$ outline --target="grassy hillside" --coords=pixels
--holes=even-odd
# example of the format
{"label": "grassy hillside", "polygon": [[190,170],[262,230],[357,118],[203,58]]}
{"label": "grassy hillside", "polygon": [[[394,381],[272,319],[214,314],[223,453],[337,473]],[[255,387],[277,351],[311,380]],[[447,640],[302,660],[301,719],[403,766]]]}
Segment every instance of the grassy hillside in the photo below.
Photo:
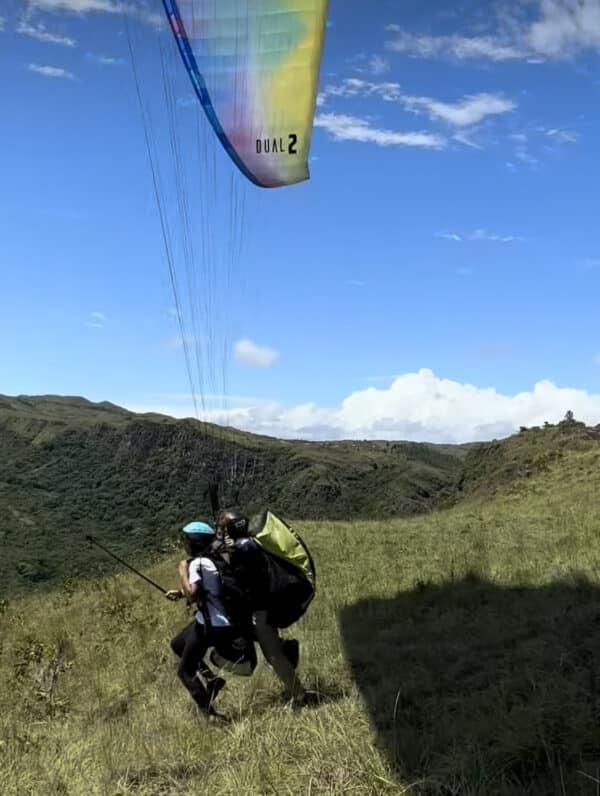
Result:
{"label": "grassy hillside", "polygon": [[474,496],[485,498],[505,490],[514,483],[546,470],[555,463],[559,463],[575,451],[592,451],[600,447],[600,426],[593,429],[573,419],[566,419],[555,425],[547,423],[543,427],[521,428],[520,432],[507,439],[471,446],[465,454],[463,470],[458,486],[457,499]]}
{"label": "grassy hillside", "polygon": [[[251,681],[230,679],[220,707],[233,721],[225,726],[208,725],[191,711],[188,697],[176,679],[168,639],[185,621],[181,606],[168,603],[128,573],[100,581],[74,582],[47,596],[33,595],[4,602],[0,619],[0,792],[5,796],[52,794],[96,796],[267,795],[371,796],[399,794],[482,796],[597,794],[600,765],[600,544],[600,447],[584,443],[526,477],[509,480],[493,499],[479,494],[452,509],[388,522],[303,522],[298,525],[315,554],[321,589],[308,614],[292,632],[302,641],[301,677],[324,695],[321,706],[294,712],[280,705],[278,684],[264,664]],[[150,573],[166,585],[175,585],[176,555],[157,561]]]}
{"label": "grassy hillside", "polygon": [[288,442],[219,428],[190,420],[179,420],[157,415],[137,415],[107,403],[94,404],[85,400],[50,396],[0,399],[0,597],[6,590],[49,583],[89,571],[90,565],[109,566],[109,562],[90,551],[83,538],[93,532],[123,554],[147,554],[167,549],[182,524],[192,518],[209,514],[208,483],[216,470],[224,475],[223,498],[226,504],[234,499],[251,512],[270,504],[289,517],[332,519],[407,515],[428,511],[452,495],[460,472],[463,449],[404,443],[371,443],[349,442],[324,443]]}

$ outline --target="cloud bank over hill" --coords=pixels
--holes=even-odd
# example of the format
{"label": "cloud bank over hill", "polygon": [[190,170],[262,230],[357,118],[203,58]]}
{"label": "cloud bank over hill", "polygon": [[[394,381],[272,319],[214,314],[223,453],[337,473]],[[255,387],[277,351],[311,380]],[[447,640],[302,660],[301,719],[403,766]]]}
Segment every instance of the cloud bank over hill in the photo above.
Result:
{"label": "cloud bank over hill", "polygon": [[[229,424],[242,430],[284,438],[298,438],[310,440],[363,439],[396,439],[445,443],[460,443],[505,437],[518,430],[520,426],[542,425],[545,421],[558,422],[571,409],[576,418],[592,425],[600,423],[600,395],[572,388],[558,386],[547,380],[537,382],[531,390],[513,395],[504,395],[492,387],[484,388],[438,377],[429,369],[422,369],[417,372],[400,375],[386,388],[371,387],[351,393],[336,407],[321,407],[314,403],[285,406],[276,402],[242,402],[232,398],[229,408],[207,410],[205,419],[221,424]],[[158,411],[180,417],[192,415],[190,402],[183,400],[178,404],[143,406],[128,405],[134,411]]]}

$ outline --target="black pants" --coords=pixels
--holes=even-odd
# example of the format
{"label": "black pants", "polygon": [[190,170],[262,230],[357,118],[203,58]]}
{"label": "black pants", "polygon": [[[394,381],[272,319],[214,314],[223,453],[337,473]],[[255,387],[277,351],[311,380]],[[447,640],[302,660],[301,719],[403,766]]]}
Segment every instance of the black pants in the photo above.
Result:
{"label": "black pants", "polygon": [[172,651],[181,659],[178,668],[178,676],[198,706],[204,710],[208,708],[210,700],[209,693],[202,681],[197,676],[198,672],[209,681],[216,677],[203,659],[209,647],[213,645],[214,639],[209,638],[206,628],[195,620],[180,633],[172,639],[171,644]]}

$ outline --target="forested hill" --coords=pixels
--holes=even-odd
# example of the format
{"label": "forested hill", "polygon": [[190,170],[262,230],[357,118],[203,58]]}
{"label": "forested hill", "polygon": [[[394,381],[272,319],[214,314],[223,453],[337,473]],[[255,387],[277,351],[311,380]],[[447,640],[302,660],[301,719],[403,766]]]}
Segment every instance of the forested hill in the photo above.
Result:
{"label": "forested hill", "polygon": [[55,396],[0,398],[0,594],[35,583],[41,585],[81,574],[106,561],[91,553],[84,536],[92,532],[122,554],[138,556],[161,552],[172,545],[182,524],[194,518],[211,515],[207,484],[215,471],[221,472],[221,498],[224,503],[235,502],[251,513],[268,505],[287,518],[311,520],[384,519],[421,514],[464,500],[484,501],[536,473],[552,468],[569,469],[600,465],[600,427],[589,428],[570,417],[556,425],[527,429],[504,440],[472,445],[451,446],[397,442],[315,442],[286,441],[155,414],[135,414],[106,402],[95,404],[84,399]]}
{"label": "forested hill", "polygon": [[92,532],[124,553],[160,551],[174,539],[183,522],[209,513],[208,480],[215,469],[222,473],[222,497],[226,503],[234,500],[251,513],[268,504],[286,517],[306,519],[340,519],[403,516],[429,511],[452,500],[468,448],[397,442],[345,442],[315,443],[279,440],[155,414],[135,414],[106,402],[95,404],[84,399],[55,396],[0,398],[0,590],[35,582],[40,583],[85,572],[91,556],[83,537]]}

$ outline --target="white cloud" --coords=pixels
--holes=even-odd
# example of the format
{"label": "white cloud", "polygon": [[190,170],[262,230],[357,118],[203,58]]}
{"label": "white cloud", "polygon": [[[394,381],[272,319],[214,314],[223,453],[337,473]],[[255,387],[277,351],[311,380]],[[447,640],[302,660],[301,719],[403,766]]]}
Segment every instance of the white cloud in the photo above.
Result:
{"label": "white cloud", "polygon": [[4,17],[0,17],[0,32],[2,32],[5,30],[6,20]]}
{"label": "white cloud", "polygon": [[28,64],[28,70],[45,77],[61,79],[67,79],[71,80],[74,79],[74,75],[66,70],[62,68],[46,65]]}
{"label": "white cloud", "polygon": [[91,12],[112,13],[119,13],[121,9],[119,3],[115,0],[29,0],[28,7],[51,12],[64,11],[82,14]]}
{"label": "white cloud", "polygon": [[123,65],[124,63],[123,59],[104,55],[98,54],[87,53],[86,58],[94,63],[101,65]]}
{"label": "white cloud", "polygon": [[473,59],[488,59],[494,61],[505,61],[525,58],[527,53],[519,47],[492,37],[470,37],[458,35],[435,36],[419,35],[412,34],[395,25],[389,25],[387,30],[396,34],[393,38],[386,42],[386,48],[391,51],[423,58],[455,58],[460,60]]}
{"label": "white cloud", "polygon": [[337,141],[355,141],[365,143],[374,143],[380,146],[408,146],[441,149],[445,147],[446,143],[445,139],[440,135],[424,132],[404,132],[373,128],[368,120],[356,117],[331,113],[322,113],[315,118],[315,126],[324,129]]}
{"label": "white cloud", "polygon": [[579,139],[579,135],[575,131],[556,129],[543,130],[544,134],[549,137],[554,141],[561,144],[575,144]]}
{"label": "white cloud", "polygon": [[387,73],[391,69],[389,61],[385,59],[378,55],[373,55],[369,62],[369,68],[372,74],[379,75]]}
{"label": "white cloud", "polygon": [[108,319],[104,313],[98,311],[94,311],[89,313],[88,319],[86,322],[86,326],[93,328],[103,328],[105,324]]}
{"label": "white cloud", "polygon": [[579,51],[600,46],[600,0],[541,0],[540,7],[541,17],[528,29],[527,40],[532,50],[541,55],[551,58],[562,58],[571,56]]}
{"label": "white cloud", "polygon": [[[372,82],[357,78],[347,78],[337,85],[328,84],[318,96],[317,105],[322,108],[331,97],[353,98],[358,97],[364,98],[378,97],[387,102],[401,103],[406,110],[415,113],[427,113],[434,121],[442,121],[458,128],[472,127],[480,123],[490,116],[503,114],[514,111],[517,107],[515,102],[495,94],[485,93],[469,95],[454,103],[440,101],[433,98],[403,95],[400,84],[396,82]],[[463,142],[473,146],[473,142],[465,140]]]}
{"label": "white cloud", "polygon": [[156,3],[152,3],[136,0],[125,2],[121,0],[28,0],[27,5],[28,10],[36,10],[54,13],[64,12],[82,15],[92,13],[125,14],[136,18],[156,29],[162,29],[167,27],[166,15],[156,10]]}
{"label": "white cloud", "polygon": [[403,97],[403,103],[407,109],[416,112],[426,111],[432,119],[440,120],[456,127],[466,127],[475,125],[480,123],[489,116],[503,114],[514,111],[517,106],[513,101],[494,94],[483,93],[464,97],[461,101],[454,103],[448,103],[426,97]]}
{"label": "white cloud", "polygon": [[463,237],[457,233],[447,232],[439,232],[441,233],[436,233],[436,237],[442,238],[456,242],[463,242]]}
{"label": "white cloud", "polygon": [[348,98],[360,96],[365,97],[377,96],[386,101],[391,102],[399,100],[401,95],[401,89],[400,84],[393,82],[384,82],[374,83],[358,78],[347,78],[337,85],[330,84],[319,94],[318,103],[321,107],[331,96]]}
{"label": "white cloud", "polygon": [[482,145],[478,143],[474,139],[480,129],[477,126],[472,128],[458,130],[453,134],[452,138],[459,143],[474,149],[481,150],[483,149]]}
{"label": "white cloud", "polygon": [[[128,13],[138,17],[142,22],[160,31],[161,30],[165,31],[170,27],[166,16],[162,11],[156,11],[146,8],[139,9],[135,6],[130,6]],[[157,8],[155,3],[151,7]]]}
{"label": "white cloud", "polygon": [[[559,145],[567,142],[561,140],[558,129],[553,135],[548,136],[546,128],[538,127],[528,130],[527,132],[513,133],[507,138],[514,143],[514,160],[518,161],[522,164],[535,168],[540,166],[540,158],[550,152],[553,144]],[[509,167],[516,171],[516,165],[513,161]],[[543,140],[539,137],[543,135]]]}
{"label": "white cloud", "polygon": [[[338,407],[328,408],[309,403],[288,407],[273,402],[206,412],[206,419],[254,432],[283,438],[326,439],[390,439],[458,443],[504,437],[518,430],[520,426],[542,425],[544,421],[555,422],[561,420],[570,408],[577,418],[591,424],[600,423],[600,395],[573,388],[561,388],[549,381],[539,381],[531,390],[512,395],[503,394],[492,388],[483,388],[437,377],[429,368],[399,376],[386,389],[371,387],[351,393]],[[176,406],[175,416],[190,416],[194,413]]]}
{"label": "white cloud", "polygon": [[237,341],[234,350],[236,359],[239,363],[248,367],[261,368],[266,368],[270,367],[276,362],[279,357],[279,352],[274,349],[267,347],[258,345],[252,341],[247,339]]}
{"label": "white cloud", "polygon": [[57,44],[68,47],[74,47],[76,44],[75,40],[69,37],[49,32],[44,25],[40,23],[33,25],[23,20],[17,27],[17,32],[43,42]]}
{"label": "white cloud", "polygon": [[442,58],[491,60],[496,62],[522,60],[532,64],[538,64],[550,59],[560,60],[600,47],[600,0],[528,0],[527,5],[534,7],[534,19],[519,15],[519,8],[505,8],[503,14],[499,16],[500,24],[498,31],[491,35],[423,35],[408,32],[398,25],[390,25],[385,29],[394,36],[385,44],[388,50],[423,58]]}
{"label": "white cloud", "polygon": [[521,236],[507,235],[501,235],[479,228],[468,234],[452,232],[444,232],[436,233],[436,237],[442,238],[456,242],[473,241],[485,241],[507,243],[524,240]]}
{"label": "white cloud", "polygon": [[515,242],[524,240],[521,236],[506,235],[498,235],[500,234],[490,232],[484,229],[478,229],[467,235],[467,240],[474,241],[487,241],[505,243]]}
{"label": "white cloud", "polygon": [[536,167],[540,165],[539,158],[531,154],[527,148],[523,146],[519,146],[515,151],[514,155],[516,159],[525,164],[532,167]]}

